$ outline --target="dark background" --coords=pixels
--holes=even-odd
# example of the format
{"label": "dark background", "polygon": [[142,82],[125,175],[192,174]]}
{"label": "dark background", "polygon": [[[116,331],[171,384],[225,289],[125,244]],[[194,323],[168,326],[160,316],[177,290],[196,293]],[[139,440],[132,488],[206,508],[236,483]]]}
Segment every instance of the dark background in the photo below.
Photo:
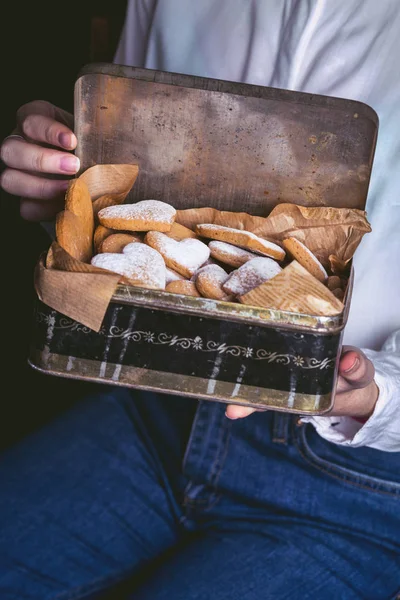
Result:
{"label": "dark background", "polygon": [[[4,2],[1,9],[2,35],[0,39],[1,57],[1,98],[0,141],[15,128],[15,113],[22,104],[39,99],[47,100],[72,112],[74,82],[82,66],[91,62],[112,62],[125,14],[125,0],[114,0],[110,2],[86,0],[82,1],[70,0],[66,3],[59,3],[53,2]],[[49,246],[49,238],[39,224],[25,222],[20,218],[18,199],[1,192],[2,294],[2,341],[1,366],[2,383],[0,423],[0,448],[9,445],[20,437],[35,429],[77,401],[93,387],[89,384],[43,375],[34,371],[27,363],[34,295],[33,272],[38,256]]]}

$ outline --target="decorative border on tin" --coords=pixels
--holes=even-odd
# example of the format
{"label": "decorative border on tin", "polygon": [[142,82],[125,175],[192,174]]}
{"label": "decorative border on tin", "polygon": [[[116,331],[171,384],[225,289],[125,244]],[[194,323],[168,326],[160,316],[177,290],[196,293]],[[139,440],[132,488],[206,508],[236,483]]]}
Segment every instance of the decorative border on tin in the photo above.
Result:
{"label": "decorative border on tin", "polygon": [[[176,346],[184,350],[193,350],[203,352],[212,352],[256,360],[264,360],[268,363],[275,363],[285,365],[291,364],[303,369],[317,369],[321,370],[335,367],[336,358],[325,358],[321,360],[306,356],[279,353],[262,348],[258,349],[236,345],[230,345],[214,341],[205,341],[199,336],[192,338],[162,333],[157,333],[149,331],[133,331],[112,325],[107,331],[102,327],[98,334],[110,339],[118,339],[128,340],[136,343],[144,342],[156,345]],[[56,326],[56,316],[38,312],[36,320],[40,323],[45,323],[53,329],[75,331],[85,334],[94,333],[91,329],[77,322],[64,317],[60,318]]]}

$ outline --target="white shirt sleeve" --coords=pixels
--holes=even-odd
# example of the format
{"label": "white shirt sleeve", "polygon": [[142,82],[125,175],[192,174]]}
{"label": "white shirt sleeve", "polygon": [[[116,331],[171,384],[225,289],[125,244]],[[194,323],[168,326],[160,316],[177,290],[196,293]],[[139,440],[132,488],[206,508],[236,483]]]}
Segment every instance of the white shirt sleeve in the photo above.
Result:
{"label": "white shirt sleeve", "polygon": [[400,452],[400,329],[390,336],[380,352],[367,349],[362,350],[373,363],[375,368],[375,380],[379,390],[379,396],[372,416],[363,424],[350,417],[304,417],[303,422],[311,422],[321,437],[333,443],[355,447],[366,446],[388,452]]}

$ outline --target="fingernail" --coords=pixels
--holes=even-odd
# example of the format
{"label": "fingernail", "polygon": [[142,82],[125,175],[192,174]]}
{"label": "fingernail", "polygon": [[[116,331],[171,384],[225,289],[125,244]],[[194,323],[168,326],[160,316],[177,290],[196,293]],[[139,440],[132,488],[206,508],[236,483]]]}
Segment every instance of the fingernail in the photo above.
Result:
{"label": "fingernail", "polygon": [[72,156],[65,156],[61,158],[60,165],[61,170],[68,173],[76,173],[79,169],[80,164],[79,159],[75,156],[70,155]]}
{"label": "fingernail", "polygon": [[239,417],[232,417],[229,415],[227,414],[229,413],[225,412],[225,416],[229,419],[231,420],[235,420]]}
{"label": "fingernail", "polygon": [[71,134],[69,133],[63,132],[59,134],[58,138],[59,144],[63,147],[67,149],[71,149],[73,145],[73,139]]}
{"label": "fingernail", "polygon": [[357,369],[359,365],[360,362],[358,358],[356,358],[351,367],[345,370],[344,372],[347,373],[351,372]]}

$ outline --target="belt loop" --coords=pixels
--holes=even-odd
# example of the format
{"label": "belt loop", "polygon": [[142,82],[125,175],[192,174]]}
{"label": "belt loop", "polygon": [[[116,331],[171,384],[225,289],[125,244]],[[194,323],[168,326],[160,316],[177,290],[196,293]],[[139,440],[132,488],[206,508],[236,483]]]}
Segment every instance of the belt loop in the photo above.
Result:
{"label": "belt loop", "polygon": [[273,422],[272,443],[278,443],[287,445],[288,441],[289,431],[289,427],[291,415],[287,413],[282,413],[275,411],[273,415]]}

